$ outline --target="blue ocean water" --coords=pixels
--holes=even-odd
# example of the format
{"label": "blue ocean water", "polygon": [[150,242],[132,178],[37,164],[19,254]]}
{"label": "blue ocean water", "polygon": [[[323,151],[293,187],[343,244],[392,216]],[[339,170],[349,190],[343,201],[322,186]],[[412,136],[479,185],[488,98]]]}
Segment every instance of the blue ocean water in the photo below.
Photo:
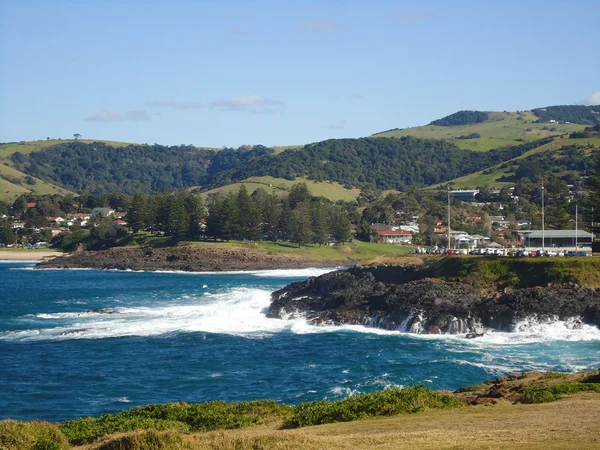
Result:
{"label": "blue ocean water", "polygon": [[178,401],[199,402],[218,399],[234,401],[268,398],[291,404],[320,399],[334,399],[393,386],[421,384],[437,389],[453,389],[512,372],[528,370],[574,371],[600,367],[600,332],[591,326],[573,330],[563,323],[524,323],[519,333],[491,333],[480,339],[468,340],[460,336],[419,336],[359,327],[311,327],[300,320],[288,321],[265,318],[271,292],[289,283],[324,272],[319,269],[214,274],[148,273],[88,270],[33,270],[33,263],[1,263],[0,274],[0,418],[59,421],[89,415],[95,416],[140,405]]}

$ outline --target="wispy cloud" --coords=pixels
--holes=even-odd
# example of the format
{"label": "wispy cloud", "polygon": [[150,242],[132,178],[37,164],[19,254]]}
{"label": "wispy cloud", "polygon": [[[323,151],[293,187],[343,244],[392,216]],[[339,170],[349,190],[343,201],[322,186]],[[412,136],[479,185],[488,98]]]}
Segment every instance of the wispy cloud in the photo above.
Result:
{"label": "wispy cloud", "polygon": [[248,37],[252,36],[252,34],[249,30],[240,28],[234,28],[230,30],[231,34],[243,37]]}
{"label": "wispy cloud", "polygon": [[187,102],[165,101],[156,101],[148,103],[148,107],[154,107],[171,108],[181,110],[186,110],[208,108],[229,111],[233,111],[246,112],[256,114],[268,114],[283,111],[284,105],[283,101],[268,98],[256,95],[250,95],[241,97],[234,97],[227,99],[220,99],[208,102]]}
{"label": "wispy cloud", "polygon": [[392,17],[393,20],[406,22],[410,22],[427,19],[432,17],[433,15],[427,12],[407,12],[409,13],[404,13],[393,16]]}
{"label": "wispy cloud", "polygon": [[303,29],[307,31],[314,32],[319,32],[323,33],[340,31],[341,27],[334,23],[330,23],[316,22],[310,21],[303,24]]}
{"label": "wispy cloud", "polygon": [[596,105],[600,105],[600,91],[597,91],[586,97],[585,102],[586,105],[594,106]]}
{"label": "wispy cloud", "polygon": [[103,110],[93,114],[85,118],[86,121],[95,122],[112,122],[135,121],[146,121],[150,119],[148,113],[144,110],[140,110],[120,112]]}
{"label": "wispy cloud", "polygon": [[207,105],[206,103],[196,102],[187,102],[165,101],[154,101],[146,104],[150,107],[154,107],[171,108],[181,110],[198,109],[206,107]]}
{"label": "wispy cloud", "polygon": [[265,114],[279,112],[284,109],[284,105],[282,101],[254,95],[242,97],[233,97],[229,99],[222,99],[213,101],[208,103],[209,108],[217,108],[222,110],[247,112],[257,114]]}

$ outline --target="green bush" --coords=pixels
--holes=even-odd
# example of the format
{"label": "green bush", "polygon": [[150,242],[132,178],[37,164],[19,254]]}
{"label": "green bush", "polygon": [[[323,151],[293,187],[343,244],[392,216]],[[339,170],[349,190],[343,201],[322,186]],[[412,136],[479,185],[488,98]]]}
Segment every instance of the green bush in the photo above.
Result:
{"label": "green bush", "polygon": [[256,425],[271,417],[279,418],[290,412],[291,408],[271,400],[264,400],[251,402],[229,403],[217,401],[195,404],[177,404],[149,405],[145,407],[139,407],[96,418],[90,417],[72,420],[61,425],[61,429],[72,444],[79,445],[92,442],[100,437],[114,433],[141,430],[174,430],[186,432],[209,431],[220,429],[233,429]]}
{"label": "green bush", "polygon": [[49,423],[37,421],[27,422],[19,422],[12,420],[0,421],[0,449],[5,450],[59,450],[69,448],[68,442],[66,438],[57,427]]}
{"label": "green bush", "polygon": [[422,386],[417,386],[402,389],[396,388],[374,393],[351,397],[333,402],[319,401],[302,404],[294,408],[292,417],[285,424],[285,428],[295,428],[337,422],[353,421],[367,417],[384,416],[389,416],[401,413],[415,413],[427,408],[454,408],[464,406],[461,401],[449,395],[436,393]]}
{"label": "green bush", "polygon": [[555,379],[566,378],[567,376],[568,375],[564,373],[552,372],[546,372],[548,373],[544,374],[543,379]]}
{"label": "green bush", "polygon": [[550,386],[536,386],[523,389],[523,396],[520,403],[531,404],[544,403],[556,401],[561,399],[563,395],[572,395],[581,392],[595,392],[600,393],[600,383],[557,383]]}
{"label": "green bush", "polygon": [[182,437],[178,433],[171,431],[164,432],[146,431],[147,432],[133,433],[119,437],[100,444],[95,450],[175,450],[190,449],[189,443],[183,441]]}

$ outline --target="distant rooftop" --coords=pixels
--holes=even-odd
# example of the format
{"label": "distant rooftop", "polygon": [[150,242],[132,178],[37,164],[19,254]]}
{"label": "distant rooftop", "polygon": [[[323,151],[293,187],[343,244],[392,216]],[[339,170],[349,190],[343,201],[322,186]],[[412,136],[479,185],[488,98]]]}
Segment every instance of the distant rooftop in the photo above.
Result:
{"label": "distant rooftop", "polygon": [[545,230],[543,233],[542,230],[535,230],[528,234],[528,239],[540,239],[544,236],[546,238],[575,238],[576,236],[581,238],[585,237],[587,238],[591,238],[594,236],[590,233],[582,230]]}

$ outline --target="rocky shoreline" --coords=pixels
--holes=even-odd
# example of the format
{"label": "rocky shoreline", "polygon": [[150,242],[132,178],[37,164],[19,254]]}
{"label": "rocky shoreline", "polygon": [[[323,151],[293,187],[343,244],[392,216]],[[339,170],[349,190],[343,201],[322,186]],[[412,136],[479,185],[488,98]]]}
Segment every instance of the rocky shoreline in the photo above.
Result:
{"label": "rocky shoreline", "polygon": [[161,248],[137,248],[117,247],[106,250],[78,252],[70,255],[61,256],[48,261],[43,261],[35,266],[39,269],[58,268],[62,269],[83,268],[152,271],[179,271],[194,272],[217,271],[234,271],[288,269],[295,269],[315,267],[333,267],[341,265],[340,261],[318,260],[300,257],[290,254],[272,254],[251,248],[236,247],[220,248],[216,246],[178,246]]}
{"label": "rocky shoreline", "polygon": [[380,267],[358,267],[330,273],[291,284],[273,293],[268,316],[274,318],[293,318],[304,317],[310,323],[316,325],[362,325],[421,334],[465,334],[469,337],[477,337],[489,330],[508,331],[519,331],[524,322],[547,323],[566,321],[569,327],[577,328],[585,324],[600,326],[600,289],[585,287],[573,283],[553,284],[499,289],[482,282],[473,274],[463,277],[436,277],[433,268],[384,266]]}

